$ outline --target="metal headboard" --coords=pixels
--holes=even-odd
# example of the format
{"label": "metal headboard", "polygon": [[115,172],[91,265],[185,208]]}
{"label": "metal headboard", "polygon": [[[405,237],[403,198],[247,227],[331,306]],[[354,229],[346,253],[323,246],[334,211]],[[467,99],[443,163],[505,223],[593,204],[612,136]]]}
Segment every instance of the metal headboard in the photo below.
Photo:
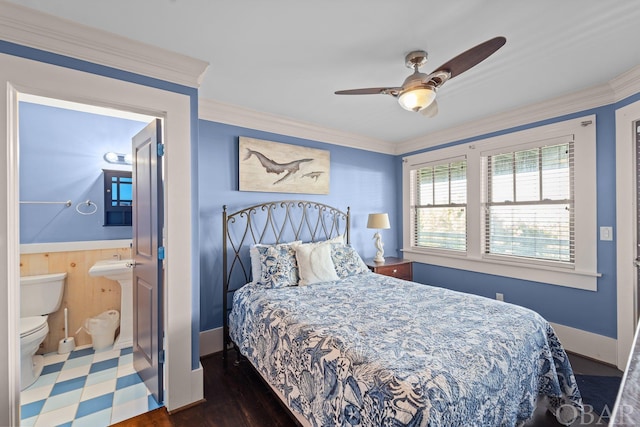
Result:
{"label": "metal headboard", "polygon": [[248,207],[232,213],[227,213],[227,205],[223,206],[223,321],[224,337],[223,356],[226,360],[227,349],[232,342],[229,335],[228,320],[231,299],[235,291],[251,280],[251,265],[249,253],[250,246],[254,244],[274,244],[300,240],[307,242],[323,241],[343,234],[346,242],[350,244],[350,207],[346,213],[333,207],[313,201],[286,200],[269,202]]}

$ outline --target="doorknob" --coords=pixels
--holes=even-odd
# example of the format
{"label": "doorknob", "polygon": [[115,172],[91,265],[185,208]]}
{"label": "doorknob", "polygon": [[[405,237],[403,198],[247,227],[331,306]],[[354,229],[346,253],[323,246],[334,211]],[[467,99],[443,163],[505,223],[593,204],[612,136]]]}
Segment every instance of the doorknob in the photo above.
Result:
{"label": "doorknob", "polygon": [[639,267],[640,267],[640,259],[635,259],[633,262],[634,266]]}
{"label": "doorknob", "polygon": [[125,264],[127,268],[133,268],[137,265],[135,260],[130,260],[132,261],[129,261]]}

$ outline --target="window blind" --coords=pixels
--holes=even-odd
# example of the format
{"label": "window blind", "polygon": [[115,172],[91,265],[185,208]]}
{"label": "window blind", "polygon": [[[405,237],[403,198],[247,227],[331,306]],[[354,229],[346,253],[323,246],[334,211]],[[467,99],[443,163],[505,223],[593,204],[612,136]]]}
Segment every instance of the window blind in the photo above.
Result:
{"label": "window blind", "polygon": [[424,166],[412,171],[412,187],[411,192],[413,200],[412,206],[414,230],[413,235],[413,244],[418,247],[446,249],[462,251],[466,251],[467,241],[466,215],[467,191],[467,166],[466,159],[462,158]]}
{"label": "window blind", "polygon": [[485,225],[484,252],[490,254],[528,258],[574,264],[575,258],[574,171],[574,142],[570,142],[526,149],[499,154],[485,156],[487,194],[485,206]]}

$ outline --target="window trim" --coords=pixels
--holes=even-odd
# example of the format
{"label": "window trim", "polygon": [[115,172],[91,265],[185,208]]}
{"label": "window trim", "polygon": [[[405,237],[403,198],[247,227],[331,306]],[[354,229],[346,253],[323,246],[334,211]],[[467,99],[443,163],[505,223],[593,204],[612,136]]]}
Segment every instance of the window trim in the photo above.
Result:
{"label": "window trim", "polygon": [[[405,157],[403,163],[403,256],[417,262],[562,286],[594,291],[597,289],[597,237],[596,122],[595,114],[578,118],[532,128],[429,151]],[[506,149],[545,145],[551,140],[572,135],[575,139],[574,152],[575,226],[575,262],[572,266],[548,261],[506,258],[496,255],[483,253],[484,235],[484,221],[482,203],[486,186],[483,182],[482,155]],[[435,162],[458,156],[467,156],[467,253],[462,253],[433,249],[419,248],[412,245],[412,227],[410,211],[410,171],[428,163]]]}
{"label": "window trim", "polygon": [[[418,209],[427,208],[444,208],[451,207],[458,208],[463,207],[465,211],[465,224],[466,226],[467,206],[466,199],[467,191],[465,191],[465,203],[451,203],[451,179],[448,180],[449,199],[449,203],[443,204],[435,203],[435,197],[436,193],[434,189],[432,195],[434,199],[434,204],[418,204],[417,200],[420,198],[417,194],[411,200],[410,205],[412,222],[416,218]],[[453,157],[455,158],[440,159],[439,161],[416,165],[417,167],[411,169],[410,174],[411,183],[410,188],[415,185],[416,191],[420,188],[417,182],[417,178],[419,171],[425,168],[435,168],[439,166],[447,165],[449,170],[449,175],[451,172],[450,168],[452,163],[464,162],[465,166],[465,190],[467,185],[466,165],[467,161],[466,156]],[[438,248],[426,246],[419,246],[420,249],[426,249],[433,248],[437,250],[452,251],[456,253],[466,253],[467,249],[467,234],[465,229],[465,248],[460,250],[449,247],[447,248]],[[412,227],[413,232],[413,236],[411,240],[413,242],[413,237],[417,237],[415,227]],[[416,172],[414,176],[411,172]],[[435,186],[435,178],[434,183]]]}
{"label": "window trim", "polygon": [[[575,185],[574,173],[575,167],[574,155],[575,147],[575,136],[571,134],[558,138],[548,139],[528,144],[522,144],[515,146],[509,146],[497,152],[480,152],[480,159],[482,163],[483,173],[482,177],[484,186],[484,190],[482,194],[483,244],[483,252],[485,257],[489,256],[515,260],[528,263],[540,263],[544,265],[574,268],[575,258]],[[495,253],[489,251],[490,240],[488,231],[490,226],[490,208],[494,206],[534,206],[537,205],[543,206],[556,205],[570,205],[569,221],[570,233],[573,237],[572,243],[569,247],[570,261],[561,261],[550,259]],[[489,171],[491,163],[489,159],[495,156],[506,154],[513,156],[519,152],[528,151],[536,149],[538,158],[539,192],[537,200],[518,200],[516,195],[518,184],[515,169],[515,158],[513,159],[512,184],[512,192],[513,200],[501,202],[491,201],[491,185],[490,181],[491,175]],[[574,164],[573,169],[569,169],[570,179],[569,199],[544,199],[543,192],[542,165],[541,150],[545,147],[551,147],[565,144],[569,146],[569,154],[568,158],[569,164]],[[522,145],[529,145],[527,148]]]}

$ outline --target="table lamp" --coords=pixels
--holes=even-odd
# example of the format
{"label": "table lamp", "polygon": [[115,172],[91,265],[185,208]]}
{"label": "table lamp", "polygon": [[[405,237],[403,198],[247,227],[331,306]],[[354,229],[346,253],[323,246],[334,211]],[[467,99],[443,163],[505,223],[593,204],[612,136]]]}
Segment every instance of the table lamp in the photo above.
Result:
{"label": "table lamp", "polygon": [[[367,228],[380,230],[381,229],[390,229],[390,224],[389,219],[387,213],[373,213],[368,215],[368,219]],[[377,263],[384,263],[384,254],[383,243],[379,231],[376,231],[373,238],[375,239],[375,245],[377,250],[375,258],[373,260]]]}

